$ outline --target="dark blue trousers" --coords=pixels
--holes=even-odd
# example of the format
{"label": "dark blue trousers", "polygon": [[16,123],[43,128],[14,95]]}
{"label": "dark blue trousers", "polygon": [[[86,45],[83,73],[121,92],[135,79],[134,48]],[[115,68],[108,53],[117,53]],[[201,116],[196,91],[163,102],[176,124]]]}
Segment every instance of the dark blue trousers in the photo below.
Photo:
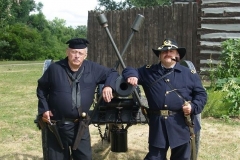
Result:
{"label": "dark blue trousers", "polygon": [[78,126],[77,122],[76,124],[72,123],[73,124],[64,124],[58,125],[59,129],[59,133],[61,137],[63,143],[64,149],[61,149],[60,145],[59,145],[55,136],[50,130],[48,130],[47,137],[48,156],[48,160],[68,160],[72,157],[73,160],[92,160],[92,156],[91,143],[90,137],[89,128],[86,129],[84,134],[77,149],[73,150],[71,149],[74,143],[77,132]]}
{"label": "dark blue trousers", "polygon": [[[175,148],[171,149],[171,153],[170,160],[190,160],[190,143],[185,143],[187,144],[184,144]],[[167,152],[169,147],[165,148],[159,148],[152,146],[149,145],[149,151],[144,159],[145,160],[166,160]]]}

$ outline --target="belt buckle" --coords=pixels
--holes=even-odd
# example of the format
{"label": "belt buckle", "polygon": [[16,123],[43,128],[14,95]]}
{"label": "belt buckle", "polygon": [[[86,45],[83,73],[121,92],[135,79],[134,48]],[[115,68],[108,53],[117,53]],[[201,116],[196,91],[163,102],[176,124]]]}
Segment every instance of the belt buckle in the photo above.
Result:
{"label": "belt buckle", "polygon": [[160,110],[161,115],[164,116],[168,116],[169,115],[168,110]]}

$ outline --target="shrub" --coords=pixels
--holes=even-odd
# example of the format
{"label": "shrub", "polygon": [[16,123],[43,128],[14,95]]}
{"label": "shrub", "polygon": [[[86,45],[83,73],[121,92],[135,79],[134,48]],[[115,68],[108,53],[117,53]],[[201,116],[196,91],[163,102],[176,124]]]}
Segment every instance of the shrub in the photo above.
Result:
{"label": "shrub", "polygon": [[215,84],[211,84],[212,88],[214,86],[215,89],[219,91],[224,92],[223,95],[225,95],[221,98],[224,102],[228,104],[228,116],[240,116],[240,64],[240,39],[229,39],[225,41],[224,41],[221,46],[222,48],[222,52],[220,57],[220,61],[221,61],[212,74],[214,78],[215,79],[210,81]]}
{"label": "shrub", "polygon": [[223,97],[227,94],[224,92],[212,89],[208,89],[207,92],[208,96],[208,100],[206,104],[202,113],[202,117],[214,117],[219,118],[223,116],[228,114],[228,111],[229,103],[223,100]]}

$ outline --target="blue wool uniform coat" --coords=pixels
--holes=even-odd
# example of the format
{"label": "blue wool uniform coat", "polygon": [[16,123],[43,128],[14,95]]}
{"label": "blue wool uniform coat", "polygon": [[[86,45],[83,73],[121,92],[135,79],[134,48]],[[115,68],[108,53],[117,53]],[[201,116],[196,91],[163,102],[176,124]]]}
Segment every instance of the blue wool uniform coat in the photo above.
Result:
{"label": "blue wool uniform coat", "polygon": [[[151,145],[160,148],[165,148],[169,146],[172,148],[174,148],[190,141],[190,136],[189,127],[186,125],[182,109],[184,100],[177,95],[173,90],[173,89],[166,84],[165,80],[169,81],[174,88],[181,94],[186,101],[191,101],[192,111],[192,116],[194,119],[194,115],[201,113],[207,100],[207,95],[205,90],[202,85],[201,81],[197,73],[192,73],[190,69],[177,63],[174,67],[173,72],[161,80],[151,86],[151,84],[163,75],[163,71],[161,64],[157,64],[150,66],[144,66],[140,68],[136,69],[129,67],[125,68],[122,73],[123,77],[126,79],[129,77],[138,77],[138,83],[143,87],[146,97],[148,101],[148,105],[150,110],[168,110],[173,111],[178,113],[165,117],[151,114],[149,118],[149,145]],[[194,128],[195,132],[200,130],[200,125],[195,117],[194,122],[195,123]]]}
{"label": "blue wool uniform coat", "polygon": [[[52,64],[49,67],[44,73],[42,77],[38,81],[37,94],[38,100],[39,98],[38,105],[38,114],[40,115],[49,110],[51,110],[54,116],[52,119],[60,120],[64,118],[69,118],[74,119],[79,117],[79,114],[77,108],[73,108],[72,103],[72,90],[67,73],[66,73],[65,69],[68,65],[67,58],[64,59]],[[111,69],[90,61],[84,60],[79,70],[85,68],[79,81],[80,85],[81,105],[82,111],[88,113],[94,97],[95,89],[98,84],[104,84],[105,86],[109,86],[115,89],[115,81],[119,75],[116,70]]]}

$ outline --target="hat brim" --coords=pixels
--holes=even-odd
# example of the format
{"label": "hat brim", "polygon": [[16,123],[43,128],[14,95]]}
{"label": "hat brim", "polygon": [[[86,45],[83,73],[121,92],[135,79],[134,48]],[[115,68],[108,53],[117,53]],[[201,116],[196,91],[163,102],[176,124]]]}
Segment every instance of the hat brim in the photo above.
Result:
{"label": "hat brim", "polygon": [[171,49],[167,49],[169,48],[165,47],[161,49],[152,49],[152,50],[158,58],[160,56],[158,55],[162,52],[160,51],[174,50],[177,49],[176,50],[178,51],[179,55],[180,55],[180,59],[181,59],[185,56],[186,52],[186,49],[182,47],[180,48],[175,49],[177,48]]}

